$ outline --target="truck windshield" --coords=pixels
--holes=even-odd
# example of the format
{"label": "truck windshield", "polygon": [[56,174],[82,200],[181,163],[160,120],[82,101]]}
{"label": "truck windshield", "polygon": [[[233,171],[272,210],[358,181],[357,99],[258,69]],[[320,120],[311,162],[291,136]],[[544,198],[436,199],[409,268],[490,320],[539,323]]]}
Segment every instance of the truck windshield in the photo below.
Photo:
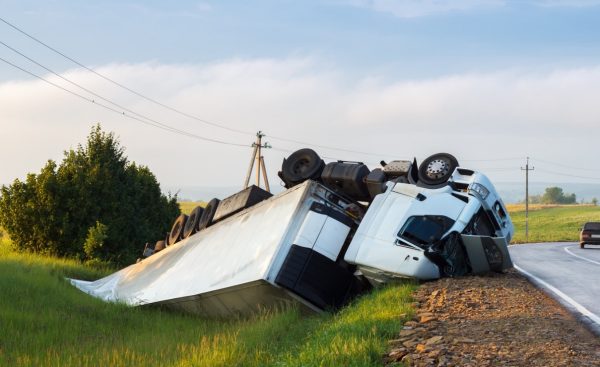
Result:
{"label": "truck windshield", "polygon": [[435,216],[427,215],[425,216],[414,216],[409,218],[399,232],[398,236],[403,238],[423,248],[426,245],[434,243],[440,240],[445,233],[451,228],[455,221],[445,216]]}

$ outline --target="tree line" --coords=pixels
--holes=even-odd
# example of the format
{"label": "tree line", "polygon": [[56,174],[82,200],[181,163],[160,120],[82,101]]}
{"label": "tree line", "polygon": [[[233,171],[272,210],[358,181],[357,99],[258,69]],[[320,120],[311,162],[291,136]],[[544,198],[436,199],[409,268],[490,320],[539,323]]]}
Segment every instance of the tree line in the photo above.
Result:
{"label": "tree line", "polygon": [[104,132],[99,124],[92,128],[85,144],[64,152],[64,156],[60,165],[50,159],[38,174],[31,173],[22,181],[17,179],[11,184],[0,189],[0,224],[9,235],[18,250],[68,257],[73,257],[92,262],[107,262],[122,265],[134,262],[141,251],[145,242],[163,239],[173,220],[181,213],[175,196],[162,195],[158,181],[148,167],[128,161],[123,148],[113,133]]}
{"label": "tree line", "polygon": [[[554,186],[552,187],[547,187],[542,195],[531,195],[529,199],[530,199],[530,203],[537,204],[576,204],[577,202],[576,194],[572,193],[568,194],[564,192],[562,188]],[[591,199],[590,203],[594,205],[598,205],[598,199],[595,197]]]}

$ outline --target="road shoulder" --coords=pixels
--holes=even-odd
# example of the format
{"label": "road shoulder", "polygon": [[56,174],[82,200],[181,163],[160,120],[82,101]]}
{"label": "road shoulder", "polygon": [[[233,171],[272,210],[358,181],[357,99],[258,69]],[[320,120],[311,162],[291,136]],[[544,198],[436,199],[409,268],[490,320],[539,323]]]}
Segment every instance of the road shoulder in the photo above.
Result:
{"label": "road shoulder", "polygon": [[504,274],[445,279],[424,283],[415,294],[417,308],[416,319],[406,323],[396,339],[390,341],[389,351],[384,359],[387,366],[401,362],[413,366],[600,366],[600,341],[557,302],[535,287],[524,277],[514,270]]}

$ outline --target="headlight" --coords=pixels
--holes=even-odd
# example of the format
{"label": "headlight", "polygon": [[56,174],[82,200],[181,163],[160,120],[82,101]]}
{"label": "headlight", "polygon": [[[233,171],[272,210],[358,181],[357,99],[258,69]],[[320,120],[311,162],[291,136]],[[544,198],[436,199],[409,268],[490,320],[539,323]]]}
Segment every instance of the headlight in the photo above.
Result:
{"label": "headlight", "polygon": [[469,191],[472,192],[476,193],[483,200],[485,200],[489,194],[489,192],[487,188],[486,188],[482,185],[478,183],[472,183],[469,188]]}

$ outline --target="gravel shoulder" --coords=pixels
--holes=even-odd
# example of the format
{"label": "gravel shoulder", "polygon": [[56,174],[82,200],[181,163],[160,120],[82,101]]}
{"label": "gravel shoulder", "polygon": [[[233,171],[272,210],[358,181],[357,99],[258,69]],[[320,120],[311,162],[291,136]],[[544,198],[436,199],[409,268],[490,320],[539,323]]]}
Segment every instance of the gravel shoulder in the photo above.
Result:
{"label": "gravel shoulder", "polygon": [[600,366],[600,339],[589,331],[557,302],[535,287],[525,278],[513,269],[505,274],[494,274],[457,278],[447,278],[425,283],[415,292],[416,318],[405,323],[397,338],[389,341],[389,349],[384,359],[386,366],[402,365],[413,366],[571,366]]}

